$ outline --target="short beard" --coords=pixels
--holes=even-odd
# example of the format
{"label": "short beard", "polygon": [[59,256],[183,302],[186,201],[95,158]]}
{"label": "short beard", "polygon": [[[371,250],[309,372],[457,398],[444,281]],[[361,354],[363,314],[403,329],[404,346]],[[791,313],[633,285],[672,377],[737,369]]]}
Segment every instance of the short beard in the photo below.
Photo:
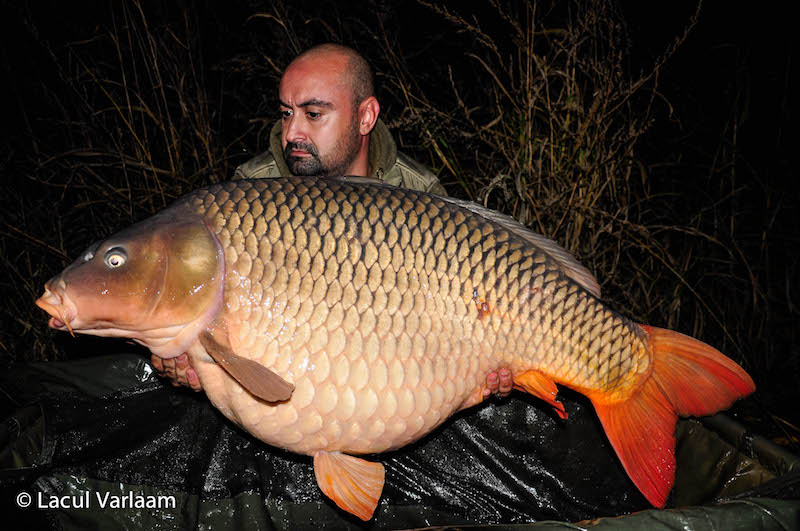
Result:
{"label": "short beard", "polygon": [[[351,122],[347,131],[338,140],[328,155],[321,157],[316,147],[312,143],[298,142],[287,142],[284,151],[284,159],[292,175],[299,176],[333,176],[344,175],[355,159],[359,150],[359,137],[357,114]],[[306,151],[311,157],[297,157],[289,155],[292,150]]]}
{"label": "short beard", "polygon": [[[291,174],[297,176],[318,176],[323,174],[324,169],[317,150],[313,144],[309,143],[301,143],[287,142],[284,151],[284,159],[288,167]],[[299,150],[306,151],[311,157],[297,157],[290,155],[292,150]]]}

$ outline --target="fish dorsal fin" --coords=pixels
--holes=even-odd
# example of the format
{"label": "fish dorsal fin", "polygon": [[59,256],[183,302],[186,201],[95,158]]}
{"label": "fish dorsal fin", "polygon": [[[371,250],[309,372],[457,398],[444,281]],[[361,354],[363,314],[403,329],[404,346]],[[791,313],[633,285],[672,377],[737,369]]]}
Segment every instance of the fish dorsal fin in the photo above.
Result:
{"label": "fish dorsal fin", "polygon": [[219,343],[208,330],[201,332],[199,339],[201,344],[212,358],[246,389],[256,397],[269,402],[276,402],[288,400],[291,396],[295,386],[288,382],[272,371],[256,362],[237,355],[228,347]]}
{"label": "fish dorsal fin", "polygon": [[600,298],[601,290],[598,282],[588,269],[577,261],[567,250],[554,241],[529,229],[511,217],[470,201],[463,200],[446,197],[441,197],[445,201],[451,203],[483,217],[500,226],[511,233],[534,245],[554,260],[564,273],[594,296]]}

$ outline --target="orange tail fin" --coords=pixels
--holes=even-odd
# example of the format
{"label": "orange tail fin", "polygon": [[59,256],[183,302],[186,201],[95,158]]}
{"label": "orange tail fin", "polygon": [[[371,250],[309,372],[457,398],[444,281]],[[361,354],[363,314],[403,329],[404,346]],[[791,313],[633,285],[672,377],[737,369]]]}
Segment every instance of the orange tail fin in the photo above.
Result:
{"label": "orange tail fin", "polygon": [[604,404],[601,396],[590,397],[609,439],[629,476],[646,498],[656,507],[663,507],[674,481],[675,467],[675,444],[674,429],[678,416],[706,416],[727,408],[736,400],[756,390],[753,381],[741,367],[715,349],[695,339],[673,331],[641,325],[648,334],[654,362],[652,372],[639,389],[626,401]]}

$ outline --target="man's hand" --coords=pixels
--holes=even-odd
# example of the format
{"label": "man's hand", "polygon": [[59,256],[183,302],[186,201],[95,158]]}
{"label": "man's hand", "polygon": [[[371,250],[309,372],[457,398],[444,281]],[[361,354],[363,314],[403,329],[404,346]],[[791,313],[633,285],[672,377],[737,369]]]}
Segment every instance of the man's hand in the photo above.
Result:
{"label": "man's hand", "polygon": [[462,403],[459,409],[465,409],[479,404],[493,395],[503,398],[509,395],[513,389],[513,379],[511,370],[507,368],[503,368],[488,373],[485,382],[485,387],[479,387]]}
{"label": "man's hand", "polygon": [[201,391],[202,387],[196,372],[192,367],[187,354],[183,353],[176,358],[165,359],[151,354],[151,362],[160,376],[168,378],[174,387],[182,386],[189,387],[196,391]]}
{"label": "man's hand", "polygon": [[501,398],[507,397],[513,389],[513,380],[511,371],[506,368],[502,368],[497,371],[490,372],[487,376],[486,381],[486,388],[483,389],[482,394],[484,400],[488,398],[493,394]]}

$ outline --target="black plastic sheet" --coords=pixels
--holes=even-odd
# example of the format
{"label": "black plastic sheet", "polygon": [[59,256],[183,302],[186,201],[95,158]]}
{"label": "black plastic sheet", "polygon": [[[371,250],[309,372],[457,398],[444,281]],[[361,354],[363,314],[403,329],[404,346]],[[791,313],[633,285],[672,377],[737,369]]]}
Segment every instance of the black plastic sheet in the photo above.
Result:
{"label": "black plastic sheet", "polygon": [[[399,451],[373,456],[386,466],[386,486],[374,518],[365,523],[337,509],[317,488],[310,459],[267,446],[236,427],[211,406],[203,394],[175,388],[156,378],[141,356],[125,355],[18,367],[0,377],[0,411],[7,420],[0,432],[0,494],[3,509],[26,522],[26,528],[225,529],[397,529],[435,526],[508,524],[564,525],[543,522],[577,522],[603,517],[625,515],[650,508],[620,466],[588,401],[573,392],[561,394],[570,418],[562,422],[543,402],[516,392],[511,399],[491,401],[455,416],[428,437]],[[595,527],[625,520],[628,528],[685,528],[682,518],[712,523],[704,529],[733,529],[722,525],[734,514],[748,513],[755,528],[793,529],[780,522],[797,522],[799,469],[792,455],[784,455],[783,470],[771,471],[747,453],[748,438],[740,438],[734,447],[695,420],[678,424],[678,472],[671,505],[687,506],[725,502],[712,508],[671,511],[647,511],[620,519],[595,521]],[[174,507],[108,507],[111,500],[134,502],[140,500],[174,500]],[[71,501],[75,508],[35,508],[37,500],[51,501],[57,496]],[[35,505],[23,510],[16,502],[20,493],[29,493]]]}

